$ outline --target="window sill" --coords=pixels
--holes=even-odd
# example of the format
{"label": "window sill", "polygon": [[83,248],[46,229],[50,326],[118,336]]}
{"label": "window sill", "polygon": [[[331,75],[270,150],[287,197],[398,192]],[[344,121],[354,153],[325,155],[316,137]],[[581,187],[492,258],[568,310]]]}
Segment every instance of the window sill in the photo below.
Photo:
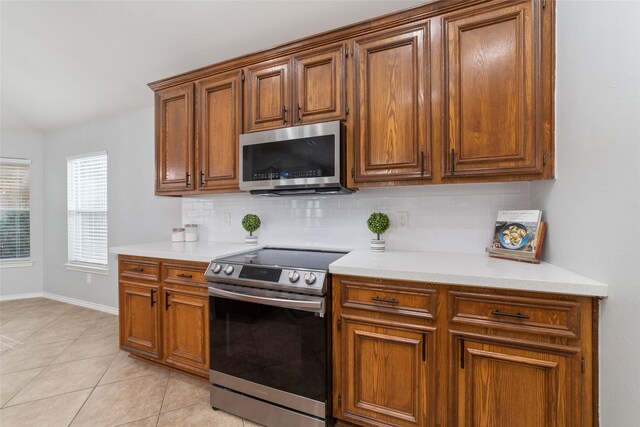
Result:
{"label": "window sill", "polygon": [[1,261],[0,264],[0,268],[14,268],[29,267],[33,266],[33,262],[29,259],[24,259],[26,260],[13,260]]}
{"label": "window sill", "polygon": [[78,271],[82,272],[98,274],[103,275],[109,275],[109,269],[107,266],[101,267],[103,266],[94,266],[82,264],[70,263],[65,263],[64,265],[67,270]]}

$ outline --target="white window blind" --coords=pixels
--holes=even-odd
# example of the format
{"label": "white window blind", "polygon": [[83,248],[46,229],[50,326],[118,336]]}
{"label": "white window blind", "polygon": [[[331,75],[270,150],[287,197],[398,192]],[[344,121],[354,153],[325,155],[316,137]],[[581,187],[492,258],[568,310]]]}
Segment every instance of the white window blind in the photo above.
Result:
{"label": "white window blind", "polygon": [[29,259],[30,253],[30,160],[20,159],[0,158],[0,260]]}
{"label": "white window blind", "polygon": [[69,264],[107,265],[107,153],[97,153],[80,157],[67,158],[68,211],[68,256]]}

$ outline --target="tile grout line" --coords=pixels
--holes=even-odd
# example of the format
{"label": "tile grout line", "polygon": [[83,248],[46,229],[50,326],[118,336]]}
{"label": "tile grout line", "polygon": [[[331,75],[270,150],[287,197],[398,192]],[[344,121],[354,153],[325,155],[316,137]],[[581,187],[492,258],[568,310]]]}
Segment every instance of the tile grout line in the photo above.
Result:
{"label": "tile grout line", "polygon": [[[9,406],[7,406],[11,401],[14,398],[41,375],[46,368],[71,363],[97,358],[109,356],[111,355],[109,354],[105,355],[101,355],[84,358],[60,363],[56,364],[52,363],[41,367],[37,367],[20,371],[9,372],[11,373],[18,372],[22,372],[33,369],[40,369],[40,372],[29,381],[19,390],[1,407],[3,408],[7,408],[21,405],[27,403],[33,402],[51,397],[55,397],[69,393],[69,392],[62,393],[49,396],[31,401]],[[71,392],[83,390],[90,388],[94,388],[98,385],[94,386],[72,391]],[[109,368],[114,361],[113,360],[109,363]],[[98,381],[99,382],[104,375],[104,373]]]}
{"label": "tile grout line", "polygon": [[169,372],[167,376],[167,382],[165,386],[165,390],[163,394],[163,398],[160,406],[159,409],[156,421],[156,427],[158,426],[159,420],[162,413],[162,410],[166,396],[168,388],[169,381],[171,377],[171,372]]}
{"label": "tile grout line", "polygon": [[107,367],[102,375],[98,380],[85,400],[76,413],[71,421],[68,425],[71,426],[72,424],[75,420],[86,403],[90,398],[93,393],[98,386],[100,382],[113,363],[117,357],[118,351],[117,353],[116,351],[115,356],[111,362],[110,362],[108,367]]}
{"label": "tile grout line", "polygon": [[[39,367],[29,368],[34,369],[41,368],[41,371],[16,392],[11,398],[11,399],[2,406],[2,409],[9,408],[6,405],[21,392],[32,382],[39,376],[40,376],[45,369],[50,366],[53,366],[58,357],[63,353],[85,333],[88,329],[82,332],[79,336],[70,341],[68,345],[64,347],[60,353],[50,362],[46,365]],[[70,306],[67,310],[61,313],[57,316],[51,321],[37,329],[31,334],[26,338],[30,337],[34,334],[57,320],[74,307],[71,304],[61,303]],[[74,417],[69,425],[73,422],[84,405],[91,395],[95,389],[97,385],[90,389],[91,391],[85,400],[80,408],[76,413]],[[25,404],[34,402],[55,396],[49,396],[42,399],[37,399],[33,401],[20,404],[12,406],[10,407],[17,407]],[[13,371],[16,372],[20,372],[25,371],[30,369],[26,369],[21,371]],[[90,359],[89,358],[77,359],[80,360]],[[76,392],[81,390],[71,391],[70,393]],[[69,393],[65,393],[56,396],[59,396]],[[106,355],[101,356],[93,356],[96,357],[102,357]],[[110,368],[113,359],[109,365]],[[52,343],[59,342],[60,341],[55,341]],[[86,388],[82,390],[86,390],[90,388]],[[101,377],[98,383],[103,378]],[[51,344],[49,343],[43,343],[46,344]],[[115,354],[117,355],[117,351]]]}
{"label": "tile grout line", "polygon": [[31,401],[25,402],[10,406],[7,407],[6,405],[2,407],[2,410],[8,410],[13,408],[17,408],[25,405],[42,401],[51,398],[63,396],[74,393],[87,390],[92,389],[92,387],[88,387],[77,390],[70,391],[56,395],[39,398]]}
{"label": "tile grout line", "polygon": [[[21,392],[43,372],[47,367],[52,365],[52,364],[55,359],[48,364],[40,367],[35,367],[18,371],[8,372],[6,373],[21,372],[26,371],[32,369],[36,369],[40,368],[40,372],[34,376],[31,380],[24,384],[1,408],[6,408],[10,401],[14,398]],[[30,337],[37,332],[43,329],[50,324],[62,316],[65,313],[61,313],[50,322],[46,324],[41,327],[25,338],[25,339]],[[70,341],[68,345],[64,347],[60,353],[61,355],[76,339]],[[67,309],[67,311],[71,309],[71,307]],[[59,342],[60,341],[55,341],[52,343]],[[25,344],[22,341],[21,344]],[[43,343],[46,344],[51,344],[49,343]],[[14,406],[19,406],[18,404]]]}

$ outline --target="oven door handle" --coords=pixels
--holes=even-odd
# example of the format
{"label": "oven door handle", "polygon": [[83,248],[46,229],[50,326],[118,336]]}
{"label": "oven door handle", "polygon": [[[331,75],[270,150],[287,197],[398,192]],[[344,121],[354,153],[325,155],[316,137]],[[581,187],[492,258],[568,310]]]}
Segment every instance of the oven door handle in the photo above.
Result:
{"label": "oven door handle", "polygon": [[211,296],[225,298],[240,301],[286,308],[288,308],[317,313],[325,313],[324,298],[320,298],[312,300],[299,300],[276,298],[250,294],[251,293],[239,293],[218,288],[211,284],[209,284],[209,295]]}

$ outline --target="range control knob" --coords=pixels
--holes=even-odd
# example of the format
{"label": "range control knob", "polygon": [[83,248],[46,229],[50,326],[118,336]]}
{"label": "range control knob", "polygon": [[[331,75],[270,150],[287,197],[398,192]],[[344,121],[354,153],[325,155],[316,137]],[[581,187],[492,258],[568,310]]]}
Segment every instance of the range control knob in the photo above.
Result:
{"label": "range control knob", "polygon": [[215,274],[217,274],[221,272],[222,268],[223,267],[219,264],[215,264],[213,268],[212,267],[212,272]]}
{"label": "range control knob", "polygon": [[227,275],[231,275],[233,273],[234,269],[235,268],[231,265],[227,265],[224,270],[224,273]]}
{"label": "range control knob", "polygon": [[299,280],[300,276],[298,272],[294,270],[289,273],[289,280],[291,283],[295,283]]}
{"label": "range control knob", "polygon": [[316,276],[312,273],[307,273],[304,278],[307,285],[312,285],[316,280]]}

